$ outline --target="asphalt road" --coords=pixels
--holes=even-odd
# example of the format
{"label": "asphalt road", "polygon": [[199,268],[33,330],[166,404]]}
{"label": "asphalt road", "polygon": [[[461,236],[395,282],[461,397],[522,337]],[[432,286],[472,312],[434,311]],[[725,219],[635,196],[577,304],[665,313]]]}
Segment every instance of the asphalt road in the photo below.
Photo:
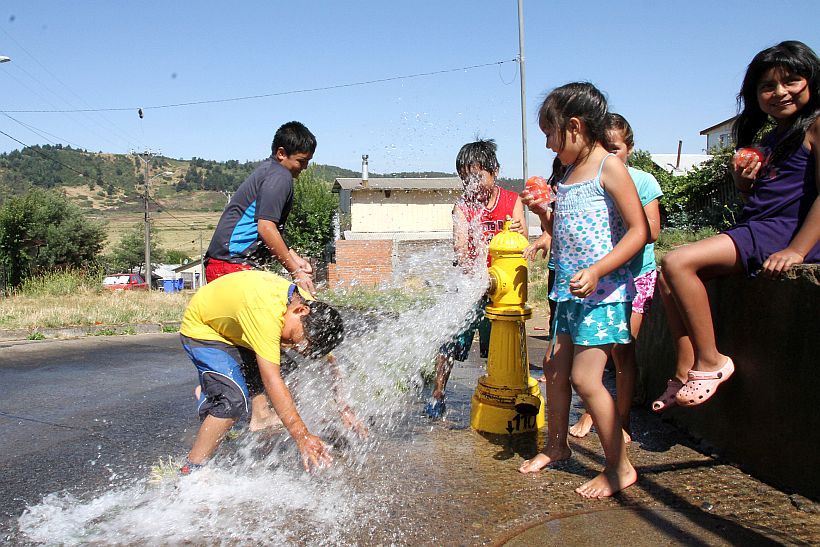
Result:
{"label": "asphalt road", "polygon": [[178,335],[173,333],[133,336],[115,336],[56,341],[0,343],[0,470],[0,543],[14,540],[17,519],[27,506],[39,503],[45,494],[64,490],[81,498],[103,492],[107,485],[117,486],[146,475],[148,468],[161,457],[185,454],[197,426],[192,390],[196,380],[195,370],[180,346]]}

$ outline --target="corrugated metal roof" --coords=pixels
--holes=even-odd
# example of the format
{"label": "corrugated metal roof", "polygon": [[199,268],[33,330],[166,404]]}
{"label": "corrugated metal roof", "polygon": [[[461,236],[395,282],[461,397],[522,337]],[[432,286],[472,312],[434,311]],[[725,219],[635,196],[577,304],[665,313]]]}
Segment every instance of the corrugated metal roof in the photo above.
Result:
{"label": "corrugated metal roof", "polygon": [[385,190],[462,190],[462,183],[459,177],[433,178],[388,178],[369,178],[367,189],[363,186],[361,178],[336,178],[332,190],[337,192],[343,189],[352,191]]}

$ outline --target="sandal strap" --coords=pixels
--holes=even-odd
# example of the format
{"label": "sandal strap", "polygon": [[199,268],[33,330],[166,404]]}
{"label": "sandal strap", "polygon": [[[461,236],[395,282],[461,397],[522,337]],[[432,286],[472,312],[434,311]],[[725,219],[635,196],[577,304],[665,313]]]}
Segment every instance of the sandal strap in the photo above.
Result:
{"label": "sandal strap", "polygon": [[722,379],[723,375],[723,369],[720,369],[716,371],[698,371],[690,370],[688,373],[688,380],[713,380]]}

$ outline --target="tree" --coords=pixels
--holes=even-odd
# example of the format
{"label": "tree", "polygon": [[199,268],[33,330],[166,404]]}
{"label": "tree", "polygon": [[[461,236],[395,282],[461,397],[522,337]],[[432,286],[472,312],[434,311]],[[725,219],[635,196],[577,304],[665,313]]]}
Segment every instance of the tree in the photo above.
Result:
{"label": "tree", "polygon": [[[113,249],[110,262],[111,267],[121,271],[130,271],[133,267],[138,266],[142,269],[145,262],[145,249],[144,224],[135,224],[130,230],[125,233],[120,241]],[[152,230],[151,235],[151,255],[152,263],[164,262],[165,258],[165,252],[159,245],[158,238]]]}
{"label": "tree", "polygon": [[300,254],[310,257],[320,257],[328,243],[332,241],[333,235],[332,218],[338,206],[338,197],[332,193],[330,183],[318,177],[314,169],[310,168],[301,173],[294,186],[294,203],[288,219],[286,231],[286,238],[290,246],[294,247]]}
{"label": "tree", "polygon": [[72,204],[63,196],[54,192],[36,189],[23,196],[6,199],[0,211],[0,262],[5,273],[5,284],[16,287],[26,278],[60,268],[86,268],[96,263],[106,238],[104,224],[89,220],[76,205]]}

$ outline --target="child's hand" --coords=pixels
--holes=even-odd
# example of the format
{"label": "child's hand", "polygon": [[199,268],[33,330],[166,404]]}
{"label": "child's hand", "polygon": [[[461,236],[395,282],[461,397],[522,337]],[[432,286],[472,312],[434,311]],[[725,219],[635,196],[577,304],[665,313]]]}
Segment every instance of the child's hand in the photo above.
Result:
{"label": "child's hand", "polygon": [[571,294],[577,297],[585,298],[591,294],[597,286],[599,279],[598,274],[591,268],[585,268],[576,273],[571,279],[569,285]]}
{"label": "child's hand", "polygon": [[805,257],[790,249],[787,248],[774,253],[767,258],[762,265],[761,274],[765,277],[773,279],[777,278],[783,273],[789,270],[794,264],[803,264]]}
{"label": "child's hand", "polygon": [[330,466],[333,460],[328,447],[324,444],[320,438],[314,435],[308,433],[296,440],[298,449],[302,457],[304,469],[309,472],[311,468],[322,469]]}
{"label": "child's hand", "polygon": [[736,184],[740,190],[746,192],[750,191],[763,164],[762,157],[760,154],[753,154],[746,151],[748,149],[740,149],[733,156],[732,162]]}
{"label": "child's hand", "polygon": [[546,242],[542,242],[539,240],[537,240],[525,248],[522,253],[522,256],[524,259],[537,258],[539,250],[541,251],[544,259],[546,259],[548,255],[549,250],[549,246]]}
{"label": "child's hand", "polygon": [[312,281],[312,277],[308,272],[301,271],[293,276],[293,282],[298,286],[303,289],[307,291],[312,295],[316,296],[316,291]]}
{"label": "child's hand", "polygon": [[347,405],[340,413],[342,422],[344,426],[355,433],[360,439],[365,439],[369,436],[369,431],[367,427],[355,414]]}
{"label": "child's hand", "polygon": [[517,219],[513,219],[510,215],[507,215],[506,218],[507,221],[511,221],[509,226],[509,230],[515,232],[519,233],[526,236],[525,229],[521,222]]}
{"label": "child's hand", "polygon": [[535,198],[526,188],[523,192],[519,193],[519,197],[521,198],[522,204],[526,206],[535,213],[539,215],[546,214],[549,203],[547,200],[543,200],[537,203]]}

